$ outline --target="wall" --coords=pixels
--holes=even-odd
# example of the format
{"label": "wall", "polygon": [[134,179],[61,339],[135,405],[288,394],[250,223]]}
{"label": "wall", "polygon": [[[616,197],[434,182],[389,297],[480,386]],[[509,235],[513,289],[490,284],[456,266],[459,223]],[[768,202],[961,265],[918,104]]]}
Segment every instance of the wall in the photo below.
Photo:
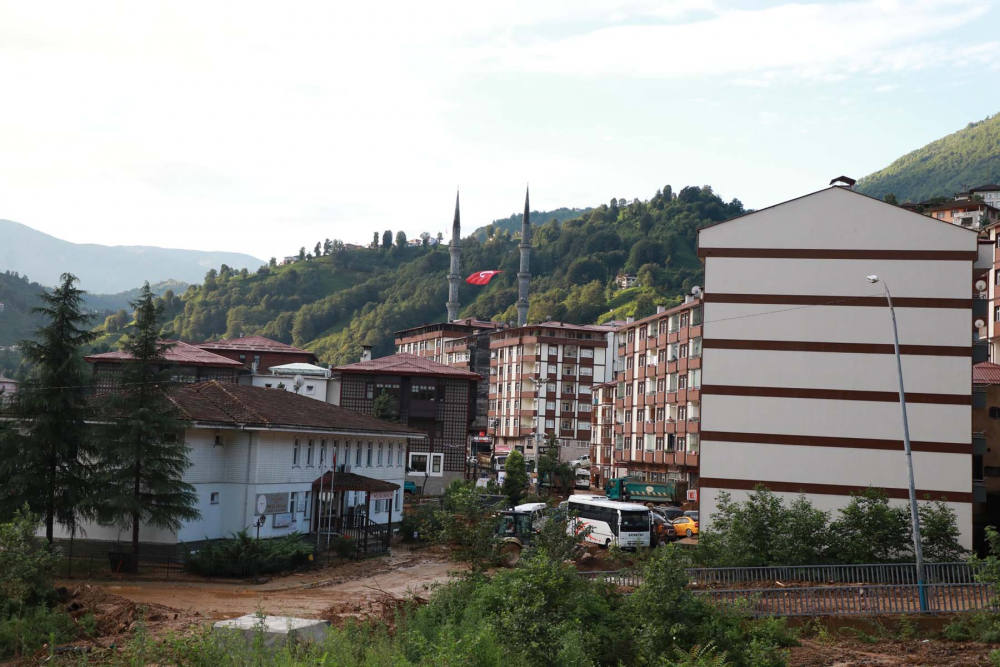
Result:
{"label": "wall", "polygon": [[[700,480],[703,521],[709,524],[720,491],[741,499],[758,481],[790,497],[803,490],[823,510],[846,505],[851,490],[874,486],[886,489],[895,502],[906,502],[907,474],[903,449],[891,321],[882,295],[888,282],[896,307],[918,496],[946,497],[958,517],[964,546],[971,546],[971,435],[972,265],[977,253],[976,234],[836,187],[701,230],[699,246],[706,265],[703,353]],[[865,277],[876,274],[884,282],[870,285]]]}

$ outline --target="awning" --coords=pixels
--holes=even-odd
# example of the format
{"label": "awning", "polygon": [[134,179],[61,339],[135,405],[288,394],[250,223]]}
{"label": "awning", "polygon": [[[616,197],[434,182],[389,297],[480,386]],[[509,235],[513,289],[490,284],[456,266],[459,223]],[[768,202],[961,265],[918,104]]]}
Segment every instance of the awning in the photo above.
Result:
{"label": "awning", "polygon": [[389,482],[364,476],[349,472],[338,472],[328,471],[314,481],[312,487],[317,490],[322,486],[323,490],[342,491],[388,492],[398,490],[400,485]]}

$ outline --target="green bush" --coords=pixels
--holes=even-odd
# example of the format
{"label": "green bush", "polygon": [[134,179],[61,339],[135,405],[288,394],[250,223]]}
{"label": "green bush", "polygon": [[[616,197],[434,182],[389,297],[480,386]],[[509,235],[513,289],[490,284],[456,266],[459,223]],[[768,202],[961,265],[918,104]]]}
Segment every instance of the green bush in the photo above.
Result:
{"label": "green bush", "polygon": [[85,625],[93,626],[92,617],[83,620],[88,622],[79,625],[66,613],[60,609],[51,609],[43,605],[26,609],[21,614],[0,619],[0,659],[32,653],[48,642],[63,643],[71,641],[81,634],[86,634]]}
{"label": "green bush", "polygon": [[26,505],[22,510],[15,511],[10,522],[0,523],[0,619],[18,615],[22,609],[41,605],[46,606],[53,600],[54,594],[50,579],[51,574],[59,555],[37,544],[34,537],[40,522],[39,517],[29,512]]}
{"label": "green bush", "polygon": [[353,556],[356,549],[356,541],[349,536],[337,536],[331,540],[330,545],[331,549],[340,557],[345,558]]}
{"label": "green bush", "polygon": [[238,577],[292,570],[304,565],[313,553],[313,545],[303,541],[297,532],[283,537],[258,540],[250,537],[246,529],[237,533],[233,533],[231,538],[216,540],[208,542],[198,550],[189,552],[185,561],[185,567],[188,571],[206,576],[233,576]]}

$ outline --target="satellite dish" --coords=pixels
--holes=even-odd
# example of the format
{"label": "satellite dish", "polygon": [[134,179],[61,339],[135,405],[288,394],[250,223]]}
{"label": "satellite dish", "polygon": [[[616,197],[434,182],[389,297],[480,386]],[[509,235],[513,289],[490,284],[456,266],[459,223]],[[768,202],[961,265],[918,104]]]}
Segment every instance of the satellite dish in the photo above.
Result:
{"label": "satellite dish", "polygon": [[692,287],[691,292],[693,295],[697,295],[701,293],[703,291],[702,290],[701,286],[696,285]]}
{"label": "satellite dish", "polygon": [[979,279],[981,280],[976,281],[975,286],[976,289],[981,292],[986,290],[987,288],[987,282],[983,280]]}
{"label": "satellite dish", "polygon": [[300,387],[304,384],[304,379],[302,375],[295,375],[293,379],[293,383],[296,393]]}
{"label": "satellite dish", "polygon": [[984,328],[986,324],[984,320],[982,319],[976,319],[974,323],[975,328],[979,329]]}

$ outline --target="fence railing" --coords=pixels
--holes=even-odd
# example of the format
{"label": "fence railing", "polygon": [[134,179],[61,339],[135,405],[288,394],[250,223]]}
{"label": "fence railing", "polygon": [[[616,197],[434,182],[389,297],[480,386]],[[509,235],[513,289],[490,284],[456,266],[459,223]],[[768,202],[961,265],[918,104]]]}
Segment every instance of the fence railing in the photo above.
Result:
{"label": "fence railing", "polygon": [[723,590],[703,590],[697,592],[717,603],[746,605],[747,610],[754,616],[822,616],[935,613],[959,613],[991,609],[993,597],[990,584],[966,583],[962,584],[928,584],[924,586],[927,600],[927,611],[921,611],[918,586],[914,584],[894,585],[853,585],[814,587]]}
{"label": "fence railing", "polygon": [[[731,584],[766,581],[830,583],[901,584],[917,584],[915,563],[896,563],[889,564],[743,567],[709,568],[693,568],[686,570],[693,582],[702,585]],[[926,583],[949,584],[975,583],[976,570],[970,563],[964,562],[946,563],[925,563]]]}

